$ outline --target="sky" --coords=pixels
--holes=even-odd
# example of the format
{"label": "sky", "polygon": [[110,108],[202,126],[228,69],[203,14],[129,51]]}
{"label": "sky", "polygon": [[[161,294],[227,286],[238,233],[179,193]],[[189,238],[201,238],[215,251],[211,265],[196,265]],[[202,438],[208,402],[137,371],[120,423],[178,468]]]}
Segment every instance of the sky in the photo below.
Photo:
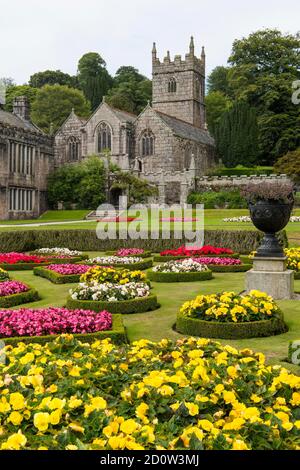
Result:
{"label": "sky", "polygon": [[266,28],[277,28],[284,32],[295,33],[300,30],[300,0],[139,0],[49,0],[0,0],[0,77],[11,77],[19,84],[25,84],[32,73],[49,69],[61,70],[70,74],[76,74],[78,59],[86,52],[99,52],[106,62],[108,70],[113,75],[120,65],[133,65],[147,76],[151,78],[151,52],[153,41],[157,43],[158,57],[163,58],[169,49],[172,56],[187,53],[190,35],[194,36],[196,54],[200,54],[202,45],[206,47],[207,61],[207,74],[218,65],[225,65],[230,54],[232,44],[235,39],[244,37],[259,29]]}

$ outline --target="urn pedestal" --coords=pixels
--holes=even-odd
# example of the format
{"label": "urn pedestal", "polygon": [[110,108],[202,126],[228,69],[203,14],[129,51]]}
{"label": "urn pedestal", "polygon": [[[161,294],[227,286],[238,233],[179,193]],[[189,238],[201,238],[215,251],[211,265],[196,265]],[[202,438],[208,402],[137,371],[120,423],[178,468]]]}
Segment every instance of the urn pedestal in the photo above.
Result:
{"label": "urn pedestal", "polygon": [[258,290],[265,292],[276,300],[292,299],[294,294],[294,272],[286,269],[286,257],[262,257],[256,256],[253,261],[253,269],[246,273],[246,291],[249,292],[252,290]]}

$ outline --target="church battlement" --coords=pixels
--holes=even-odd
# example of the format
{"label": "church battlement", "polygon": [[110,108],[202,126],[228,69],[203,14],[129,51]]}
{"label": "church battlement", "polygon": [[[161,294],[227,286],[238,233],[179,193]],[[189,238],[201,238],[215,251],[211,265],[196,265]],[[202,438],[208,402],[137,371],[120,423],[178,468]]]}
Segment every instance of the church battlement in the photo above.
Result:
{"label": "church battlement", "polygon": [[203,75],[205,75],[205,52],[203,47],[202,52],[200,57],[197,57],[195,54],[193,37],[191,37],[189,52],[186,54],[184,60],[181,55],[175,55],[173,60],[171,60],[170,51],[167,51],[167,55],[161,61],[157,55],[156,43],[153,44],[152,55],[152,68],[153,74],[167,73],[167,72],[171,73],[175,71],[194,70]]}

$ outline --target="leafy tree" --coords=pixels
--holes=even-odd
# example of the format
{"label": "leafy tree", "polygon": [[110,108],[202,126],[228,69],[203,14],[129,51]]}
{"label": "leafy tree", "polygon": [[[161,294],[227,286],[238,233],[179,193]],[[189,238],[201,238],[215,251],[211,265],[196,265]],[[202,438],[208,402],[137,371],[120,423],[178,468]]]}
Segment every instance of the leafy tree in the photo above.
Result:
{"label": "leafy tree", "polygon": [[232,103],[230,99],[220,91],[211,91],[206,97],[206,113],[208,128],[212,135],[215,136],[217,131],[218,126],[221,118],[224,113],[231,107]]}
{"label": "leafy tree", "polygon": [[62,85],[66,85],[70,87],[78,87],[77,77],[72,76],[59,70],[53,71],[55,70],[47,70],[45,71],[36,73],[32,75],[29,80],[29,85],[36,88],[41,88],[46,85],[53,85],[57,84]]}
{"label": "leafy tree", "polygon": [[141,112],[151,98],[152,94],[152,82],[144,76],[138,72],[138,70],[130,66],[123,66],[118,69],[114,78],[114,85],[108,94],[107,100],[109,104],[123,110],[137,114]]}
{"label": "leafy tree", "polygon": [[294,182],[299,183],[300,181],[300,146],[298,149],[289,152],[277,161],[274,167],[275,172],[279,174],[287,174]]}
{"label": "leafy tree", "polygon": [[221,118],[216,135],[217,149],[225,166],[230,167],[234,167],[238,165],[252,166],[257,162],[258,154],[258,135],[257,118],[255,109],[250,107],[247,103],[241,102],[236,102],[231,109],[225,112]]}
{"label": "leafy tree", "polygon": [[95,209],[106,200],[105,187],[106,189],[106,172],[103,161],[97,156],[90,156],[87,160],[80,164],[83,170],[83,177],[80,182],[78,194],[81,208]]}
{"label": "leafy tree", "polygon": [[9,77],[0,77],[0,84],[1,82],[3,86],[7,88],[13,86],[17,85],[16,84],[13,78]]}
{"label": "leafy tree", "polygon": [[229,77],[230,69],[229,67],[219,66],[218,66],[213,70],[208,78],[207,84],[209,93],[216,92],[221,92],[223,95],[232,96],[232,91],[230,85]]}
{"label": "leafy tree", "polygon": [[148,198],[157,194],[157,188],[145,180],[136,177],[129,172],[123,172],[120,168],[116,167],[111,167],[112,175],[112,183],[109,189],[122,189],[127,191],[129,205],[147,202]]}
{"label": "leafy tree", "polygon": [[37,89],[33,88],[28,85],[23,85],[19,86],[14,85],[10,86],[6,89],[6,97],[5,110],[11,112],[13,111],[13,102],[16,97],[21,96],[25,96],[29,99],[29,104],[32,105],[35,99],[37,93]]}
{"label": "leafy tree", "polygon": [[40,128],[46,132],[48,132],[52,123],[53,127],[53,130],[56,131],[68,116],[74,107],[76,114],[82,117],[88,117],[90,110],[89,104],[80,90],[74,89],[64,85],[45,85],[45,86],[37,90],[35,99],[32,106],[32,119]]}
{"label": "leafy tree", "polygon": [[79,85],[85,95],[86,99],[90,101],[92,110],[93,112],[98,107],[102,100],[103,96],[107,94],[112,85],[112,79],[106,68],[106,63],[98,53],[90,52],[83,55],[78,62],[78,79]]}
{"label": "leafy tree", "polygon": [[57,208],[57,203],[63,203],[66,209],[70,208],[71,204],[78,204],[79,198],[79,190],[82,179],[84,175],[84,171],[81,165],[66,165],[54,171],[48,178],[48,188],[47,192],[49,205],[53,208]]}

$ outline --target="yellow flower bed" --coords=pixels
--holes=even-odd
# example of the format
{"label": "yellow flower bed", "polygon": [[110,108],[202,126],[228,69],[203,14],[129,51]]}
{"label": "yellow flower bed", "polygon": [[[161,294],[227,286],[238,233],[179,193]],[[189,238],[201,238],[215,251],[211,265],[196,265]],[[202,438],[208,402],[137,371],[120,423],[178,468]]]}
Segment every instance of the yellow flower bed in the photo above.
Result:
{"label": "yellow flower bed", "polygon": [[9,280],[9,276],[8,272],[0,267],[0,282],[3,281]]}
{"label": "yellow flower bed", "polygon": [[298,248],[288,248],[290,249],[285,249],[284,252],[287,258],[287,268],[293,270],[297,272],[300,272],[300,249]]}
{"label": "yellow flower bed", "polygon": [[99,284],[103,283],[126,284],[132,282],[144,282],[146,279],[146,274],[139,270],[133,271],[126,269],[117,269],[109,267],[93,267],[80,277],[80,282],[88,282],[95,281],[99,283]]}
{"label": "yellow flower bed", "polygon": [[265,366],[264,356],[247,349],[240,351],[209,340],[192,338],[181,340],[174,344],[167,339],[155,344],[145,339],[119,349],[108,340],[97,341],[90,345],[81,343],[68,334],[46,345],[20,343],[17,348],[6,347],[7,363],[0,365],[0,449],[87,449],[128,450],[151,449],[157,450],[172,449],[300,449],[300,378],[277,366]]}
{"label": "yellow flower bed", "polygon": [[260,291],[253,290],[247,295],[239,295],[233,292],[224,292],[219,294],[203,295],[198,296],[193,300],[184,303],[180,310],[181,314],[187,317],[195,318],[206,321],[229,322],[247,322],[263,320],[267,320],[280,315],[278,307],[271,297]]}

